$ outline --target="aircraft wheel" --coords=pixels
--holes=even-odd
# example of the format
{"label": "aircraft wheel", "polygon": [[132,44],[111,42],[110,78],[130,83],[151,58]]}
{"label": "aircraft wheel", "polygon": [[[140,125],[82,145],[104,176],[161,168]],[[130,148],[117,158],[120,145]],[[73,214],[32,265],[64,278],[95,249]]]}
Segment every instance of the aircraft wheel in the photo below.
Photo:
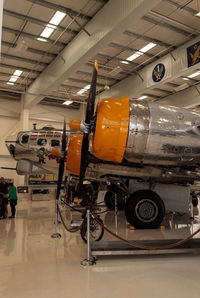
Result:
{"label": "aircraft wheel", "polygon": [[165,215],[165,207],[163,202],[159,196],[154,192],[150,190],[141,190],[134,192],[128,199],[125,208],[125,213],[127,221],[132,225],[136,227],[136,228],[145,229],[157,228],[161,223]]}
{"label": "aircraft wheel", "polygon": [[[107,191],[104,197],[104,201],[107,208],[111,210],[115,210],[115,194],[113,192],[109,191]],[[117,210],[123,210],[125,206],[125,202],[124,195],[122,192],[118,191],[117,196]]]}
{"label": "aircraft wheel", "polygon": [[[100,241],[102,238],[104,234],[104,230],[103,226],[97,223],[96,220],[91,217],[90,220],[90,237],[91,241]],[[83,225],[80,231],[81,236],[83,241],[86,243],[87,243],[87,220]],[[102,224],[103,222],[99,216],[98,219]]]}

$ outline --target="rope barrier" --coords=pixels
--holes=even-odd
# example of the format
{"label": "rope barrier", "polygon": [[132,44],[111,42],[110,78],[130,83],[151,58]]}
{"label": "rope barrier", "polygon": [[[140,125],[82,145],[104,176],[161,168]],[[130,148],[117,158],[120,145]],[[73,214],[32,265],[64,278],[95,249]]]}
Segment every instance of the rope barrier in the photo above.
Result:
{"label": "rope barrier", "polygon": [[67,227],[62,216],[59,206],[58,207],[58,212],[60,216],[61,220],[62,223],[64,227],[68,232],[73,233],[74,233],[80,230],[85,222],[86,220],[86,218],[84,218],[80,226],[76,228],[73,228],[71,229]]}
{"label": "rope barrier", "polygon": [[197,234],[200,232],[200,228],[195,232],[182,240],[179,241],[168,245],[158,246],[148,246],[140,244],[135,242],[131,242],[125,239],[118,235],[117,235],[109,229],[95,217],[94,218],[98,224],[102,226],[106,231],[116,238],[117,238],[122,241],[133,247],[141,249],[150,250],[168,249],[172,248],[177,247],[185,243],[195,236]]}
{"label": "rope barrier", "polygon": [[[98,218],[93,215],[97,215],[97,213],[95,214],[96,213],[92,214],[91,212],[91,214],[98,224],[104,228],[107,232],[116,238],[122,241],[135,248],[143,249],[148,250],[152,250],[169,249],[177,247],[187,242],[200,232],[200,228],[192,234],[183,239],[171,244],[160,246],[148,246],[137,243],[133,241],[131,242],[118,235],[117,235],[109,229],[102,223],[98,220]],[[79,231],[82,227],[86,220],[86,218],[84,218],[84,219],[79,227],[75,229],[69,229],[66,225],[62,216],[59,206],[58,207],[58,212],[60,216],[62,224],[67,231],[73,233]],[[65,202],[63,201],[64,203],[72,209],[77,211],[79,212],[81,211],[74,208]],[[106,212],[109,211],[108,209],[98,214],[101,214]]]}

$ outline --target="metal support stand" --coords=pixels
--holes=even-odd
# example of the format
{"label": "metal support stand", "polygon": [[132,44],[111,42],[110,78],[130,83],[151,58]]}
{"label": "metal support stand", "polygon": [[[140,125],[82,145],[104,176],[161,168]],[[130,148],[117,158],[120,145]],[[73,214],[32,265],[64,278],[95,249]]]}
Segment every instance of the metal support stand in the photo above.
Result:
{"label": "metal support stand", "polygon": [[115,214],[116,216],[118,212],[117,203],[117,194],[113,195],[115,196]]}
{"label": "metal support stand", "polygon": [[94,265],[95,263],[95,258],[93,257],[91,257],[91,247],[90,230],[90,211],[91,210],[87,209],[87,259],[83,259],[85,260],[81,261],[81,265],[86,266]]}
{"label": "metal support stand", "polygon": [[58,217],[58,200],[56,200],[56,215],[55,222],[56,228],[56,232],[51,235],[52,238],[61,238],[61,235],[58,231],[58,222],[59,224]]}
{"label": "metal support stand", "polygon": [[[148,250],[135,248],[123,242],[119,241],[95,242],[92,243],[91,248],[91,255],[95,257],[96,256],[108,256],[135,255],[150,255],[183,254],[190,254],[194,253],[196,254],[200,254],[200,239],[190,239],[189,241],[177,247],[169,249],[163,249],[161,248],[157,250]],[[134,241],[140,244],[150,246],[160,246],[169,245],[170,243],[180,241],[180,239],[164,239],[160,240],[142,240]]]}

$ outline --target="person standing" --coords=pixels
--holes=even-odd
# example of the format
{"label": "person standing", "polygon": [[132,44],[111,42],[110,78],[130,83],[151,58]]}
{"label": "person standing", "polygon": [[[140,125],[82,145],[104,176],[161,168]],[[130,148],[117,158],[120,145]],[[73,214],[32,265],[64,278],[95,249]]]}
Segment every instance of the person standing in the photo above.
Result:
{"label": "person standing", "polygon": [[9,188],[9,196],[8,196],[10,203],[11,211],[12,215],[8,218],[14,218],[15,216],[16,209],[15,207],[17,204],[17,192],[16,188],[13,183],[10,183]]}
{"label": "person standing", "polygon": [[5,180],[4,177],[1,177],[0,180],[0,206],[1,204],[0,209],[0,217],[2,218],[6,218],[7,216],[7,212],[8,214],[7,210],[8,198],[7,193],[8,195],[8,185]]}

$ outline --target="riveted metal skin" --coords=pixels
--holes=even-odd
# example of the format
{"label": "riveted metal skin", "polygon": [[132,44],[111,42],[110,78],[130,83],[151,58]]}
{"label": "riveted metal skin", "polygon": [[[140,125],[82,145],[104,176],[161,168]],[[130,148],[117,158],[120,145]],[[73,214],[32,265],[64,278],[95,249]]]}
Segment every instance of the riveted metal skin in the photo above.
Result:
{"label": "riveted metal skin", "polygon": [[133,100],[129,100],[130,106],[129,127],[126,150],[125,151],[124,158],[128,161],[134,163],[157,165],[164,165],[166,166],[186,164],[189,166],[200,164],[200,114],[193,111],[175,107],[158,105],[157,103]]}

